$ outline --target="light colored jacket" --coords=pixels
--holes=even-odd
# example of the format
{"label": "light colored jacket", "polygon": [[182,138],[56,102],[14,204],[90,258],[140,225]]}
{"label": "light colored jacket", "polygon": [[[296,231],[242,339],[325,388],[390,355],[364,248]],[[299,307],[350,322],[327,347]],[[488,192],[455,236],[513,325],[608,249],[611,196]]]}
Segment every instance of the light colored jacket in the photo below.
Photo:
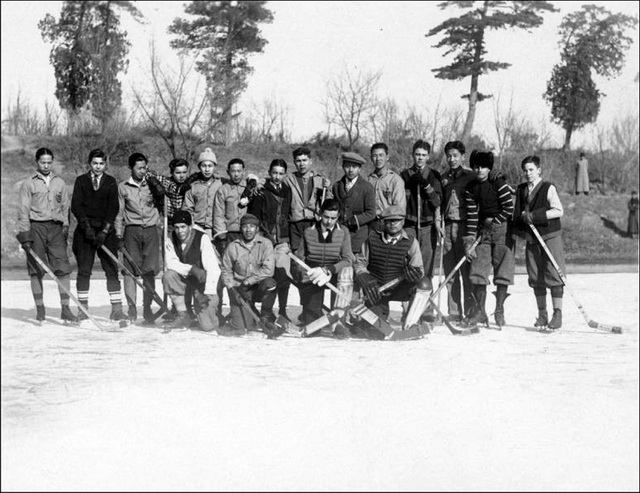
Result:
{"label": "light colored jacket", "polygon": [[240,207],[240,198],[246,187],[246,181],[244,178],[238,185],[228,182],[219,187],[216,193],[213,204],[213,229],[215,235],[226,231],[240,232],[240,220],[247,210],[247,207]]}
{"label": "light colored jacket", "polygon": [[18,232],[24,232],[30,229],[30,221],[46,221],[50,220],[60,222],[65,226],[69,226],[70,197],[65,183],[63,179],[51,173],[48,186],[42,174],[36,173],[23,181],[20,189],[18,213]]}
{"label": "light colored jacket", "polygon": [[211,229],[213,226],[213,208],[214,200],[217,190],[223,185],[220,179],[213,177],[206,181],[200,180],[194,182],[191,187],[185,194],[182,209],[191,213],[194,223],[206,229]]}
{"label": "light colored jacket", "polygon": [[320,217],[320,207],[323,193],[325,193],[325,199],[334,198],[330,186],[324,191],[323,183],[324,178],[310,170],[305,176],[308,181],[308,186],[313,188],[310,198],[304,196],[299,178],[301,175],[297,172],[286,175],[284,182],[292,189],[292,199],[289,217],[289,222],[297,222],[303,220],[318,220]]}
{"label": "light colored jacket", "polygon": [[374,172],[368,175],[368,180],[373,186],[375,191],[376,211],[376,216],[379,218],[382,212],[388,207],[392,205],[397,205],[406,210],[406,200],[405,185],[403,180],[400,175],[386,168],[381,177]]}
{"label": "light colored jacket", "polygon": [[273,246],[270,240],[261,236],[256,236],[251,245],[247,245],[242,239],[235,240],[229,244],[224,253],[222,264],[222,281],[226,287],[236,287],[246,280],[250,284],[255,284],[274,275],[275,267],[275,258]]}
{"label": "light colored jacket", "polygon": [[[206,272],[206,279],[204,293],[206,295],[213,295],[217,294],[217,286],[221,271],[218,258],[210,240],[207,235],[203,234],[201,238],[200,250],[202,263],[203,267]],[[165,250],[167,269],[175,271],[182,276],[187,276],[193,266],[190,264],[182,263],[179,259],[172,241],[171,236],[168,236],[165,242]],[[191,236],[182,244],[182,248],[186,245],[193,235],[193,230]]]}
{"label": "light colored jacket", "polygon": [[155,206],[153,196],[145,179],[138,184],[131,177],[118,185],[118,194],[119,210],[115,220],[115,232],[116,236],[122,237],[126,226],[135,225],[146,227],[155,226],[160,223],[160,216],[159,212]]}

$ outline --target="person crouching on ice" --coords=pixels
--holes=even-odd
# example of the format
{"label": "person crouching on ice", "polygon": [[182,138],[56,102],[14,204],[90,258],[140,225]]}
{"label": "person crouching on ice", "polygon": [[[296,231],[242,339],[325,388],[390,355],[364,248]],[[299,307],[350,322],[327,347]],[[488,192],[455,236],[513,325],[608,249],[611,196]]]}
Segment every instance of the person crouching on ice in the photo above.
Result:
{"label": "person crouching on ice", "polygon": [[220,274],[220,267],[215,251],[207,234],[192,227],[192,215],[186,211],[176,211],[172,218],[173,231],[165,246],[166,252],[167,269],[163,275],[163,286],[177,310],[177,318],[167,326],[174,328],[191,328],[192,320],[186,311],[185,294],[187,286],[193,289],[196,306],[196,313],[199,329],[205,331],[219,330],[216,312],[219,300],[216,294],[216,287]]}
{"label": "person crouching on ice", "polygon": [[[254,317],[247,310],[253,308],[256,301],[261,301],[260,317],[270,322],[275,321],[273,307],[277,293],[276,289],[277,283],[273,278],[275,267],[275,253],[270,239],[257,235],[259,223],[258,217],[246,212],[240,220],[241,238],[235,240],[228,244],[223,257],[222,266],[222,282],[229,292],[230,306],[230,325],[234,333],[241,334],[249,330],[257,330]],[[244,306],[243,300],[247,302],[248,308]]]}
{"label": "person crouching on ice", "polygon": [[[538,316],[534,326],[558,329],[562,325],[563,281],[548,256],[530,228],[531,223],[535,226],[561,269],[565,269],[561,225],[560,219],[563,215],[563,208],[555,186],[551,183],[542,180],[540,160],[539,156],[528,156],[522,161],[521,166],[527,181],[519,185],[516,193],[515,218],[518,235],[526,238],[526,248],[525,252],[529,286],[533,288],[538,310]],[[552,318],[549,322],[546,302],[547,288],[550,289],[553,308]]]}
{"label": "person crouching on ice", "polygon": [[[351,236],[348,230],[338,224],[340,204],[336,199],[326,199],[321,206],[321,218],[316,224],[305,229],[303,235],[302,240],[294,254],[311,268],[307,271],[294,262],[292,266],[292,273],[299,289],[302,312],[299,317],[300,324],[307,325],[323,316],[322,306],[327,282],[335,281],[338,289],[345,295],[341,297],[332,297],[334,307],[344,307],[348,305],[353,291],[353,264],[355,260],[351,248]],[[341,326],[339,333],[344,333]]]}
{"label": "person crouching on ice", "polygon": [[[374,313],[387,319],[389,315],[389,301],[396,301],[407,302],[414,296],[418,283],[425,275],[420,246],[414,235],[403,229],[405,217],[405,208],[395,205],[386,208],[380,215],[383,225],[382,231],[371,230],[364,243],[361,252],[356,255],[354,270],[354,274],[357,284],[362,290],[366,304]],[[403,278],[399,284],[383,293],[380,292],[380,286],[399,277]],[[422,306],[422,311],[418,316],[426,309],[427,296]]]}

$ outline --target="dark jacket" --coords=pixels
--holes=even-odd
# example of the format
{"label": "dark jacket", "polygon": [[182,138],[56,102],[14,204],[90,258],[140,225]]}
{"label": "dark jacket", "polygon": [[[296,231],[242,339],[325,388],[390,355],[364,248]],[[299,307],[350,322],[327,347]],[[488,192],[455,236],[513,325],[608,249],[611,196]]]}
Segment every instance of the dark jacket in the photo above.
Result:
{"label": "dark jacket", "polygon": [[[413,165],[411,168],[406,169],[401,172],[401,176],[405,184],[405,189],[408,193],[407,210],[405,225],[411,227],[416,225],[418,218],[418,200],[420,204],[420,225],[425,226],[433,223],[436,209],[440,206],[442,199],[442,192],[440,180],[438,174],[427,166],[420,170]],[[434,190],[428,194],[425,189],[430,184]],[[418,187],[420,190],[420,195],[418,195]]]}
{"label": "dark jacket", "polygon": [[[335,182],[332,188],[333,195],[340,203],[339,223],[347,227],[351,233],[351,246],[353,253],[358,253],[369,232],[369,223],[376,218],[376,212],[375,191],[372,185],[363,176],[359,176],[352,188],[347,193],[346,188],[346,177],[344,176],[339,181]],[[354,217],[356,221],[349,221]]]}
{"label": "dark jacket", "polygon": [[286,184],[282,184],[279,191],[276,191],[274,186],[269,178],[265,183],[263,191],[261,194],[253,198],[248,206],[248,213],[255,215],[260,220],[260,229],[265,237],[269,238],[275,245],[285,242],[289,240],[289,215],[291,206],[292,194],[290,187]]}
{"label": "dark jacket", "polygon": [[101,178],[98,190],[94,192],[91,177],[91,171],[77,177],[74,186],[71,202],[71,211],[77,219],[80,228],[83,228],[87,220],[94,229],[99,229],[109,225],[107,229],[113,229],[114,222],[119,210],[118,193],[117,183],[114,177],[104,173]]}

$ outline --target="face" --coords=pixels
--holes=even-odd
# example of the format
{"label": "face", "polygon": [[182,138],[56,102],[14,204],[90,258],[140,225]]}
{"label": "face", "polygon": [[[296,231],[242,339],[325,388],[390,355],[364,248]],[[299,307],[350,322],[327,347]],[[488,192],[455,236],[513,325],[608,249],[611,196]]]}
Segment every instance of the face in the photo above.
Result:
{"label": "face", "polygon": [[188,167],[186,166],[177,166],[174,170],[171,175],[173,179],[176,183],[184,183],[188,175]]}
{"label": "face", "polygon": [[244,166],[238,163],[235,163],[230,166],[228,170],[228,174],[232,183],[235,184],[239,184],[244,176]]}
{"label": "face", "polygon": [[413,159],[414,165],[420,168],[424,168],[427,164],[429,153],[426,149],[422,148],[417,148],[413,153]]}
{"label": "face", "polygon": [[90,165],[91,169],[95,175],[100,176],[104,171],[106,167],[106,163],[103,157],[93,157],[91,160]]}
{"label": "face", "polygon": [[384,232],[390,236],[394,236],[399,233],[402,229],[404,224],[404,219],[384,219]]}
{"label": "face", "polygon": [[270,169],[269,174],[270,178],[273,184],[277,185],[281,185],[283,181],[285,176],[285,172],[284,167],[280,166],[274,166]]}
{"label": "face", "polygon": [[297,169],[300,174],[305,174],[311,168],[312,164],[312,160],[309,155],[302,154],[296,157],[294,163]]}
{"label": "face", "polygon": [[322,226],[326,229],[332,229],[336,223],[338,219],[339,211],[330,211],[326,210],[322,212],[321,218],[321,222]]}
{"label": "face", "polygon": [[456,149],[449,149],[446,154],[447,162],[451,169],[455,169],[462,165],[464,159],[464,155],[460,153],[460,151]]}
{"label": "face", "polygon": [[140,181],[144,179],[147,173],[147,163],[142,160],[138,160],[131,169],[131,174],[132,178],[136,181]]}
{"label": "face", "polygon": [[472,169],[476,175],[479,181],[485,181],[488,177],[490,170],[489,168],[475,166]]}
{"label": "face", "polygon": [[371,154],[371,159],[374,166],[376,170],[383,169],[387,165],[388,161],[388,156],[384,149],[380,148],[376,148]]}
{"label": "face", "polygon": [[528,163],[523,166],[523,172],[528,183],[533,183],[536,179],[540,177],[541,173],[541,169],[533,163]]}
{"label": "face", "polygon": [[351,180],[358,176],[360,171],[360,166],[349,162],[343,164],[343,169],[346,176],[349,180]]}
{"label": "face", "polygon": [[176,233],[176,235],[181,242],[185,241],[189,236],[191,231],[191,226],[186,224],[187,223],[176,223],[174,226],[174,230]]}
{"label": "face", "polygon": [[205,179],[208,179],[212,177],[214,173],[215,165],[216,164],[211,161],[204,161],[199,164],[199,168],[202,174]]}
{"label": "face", "polygon": [[53,161],[53,157],[47,154],[43,154],[36,162],[38,172],[47,177],[51,172]]}
{"label": "face", "polygon": [[256,236],[258,227],[254,224],[246,223],[241,226],[241,230],[242,234],[244,240],[248,242],[252,241],[255,237]]}

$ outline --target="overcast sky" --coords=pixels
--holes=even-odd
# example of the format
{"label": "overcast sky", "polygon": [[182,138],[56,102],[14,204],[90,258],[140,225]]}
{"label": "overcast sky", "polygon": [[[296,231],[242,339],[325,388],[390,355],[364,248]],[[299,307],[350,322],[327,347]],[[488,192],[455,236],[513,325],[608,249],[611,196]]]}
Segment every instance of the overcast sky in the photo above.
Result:
{"label": "overcast sky", "polygon": [[[443,49],[432,48],[440,38],[424,36],[429,30],[454,14],[454,9],[438,9],[439,2],[270,2],[266,5],[274,12],[274,22],[262,26],[262,34],[268,41],[264,53],[250,57],[255,70],[240,104],[241,110],[272,96],[290,108],[293,139],[302,140],[326,129],[321,101],[325,93],[325,81],[346,66],[367,71],[383,69],[379,95],[391,97],[401,104],[410,103],[433,112],[438,102],[444,108],[463,108],[466,116],[466,102],[459,97],[469,91],[469,79],[454,82],[436,79],[431,70],[450,63],[451,57],[443,58]],[[638,2],[552,2],[561,12],[544,15],[544,25],[529,32],[522,30],[492,32],[487,39],[488,59],[511,63],[512,67],[480,77],[480,92],[499,95],[505,110],[512,94],[515,108],[537,125],[546,125],[553,129],[557,145],[561,144],[563,134],[559,126],[549,123],[550,108],[542,98],[551,69],[559,60],[557,29],[564,15],[588,3],[601,4],[611,11],[638,16]],[[2,2],[2,109],[21,90],[23,96],[41,106],[46,99],[54,103],[55,78],[48,60],[50,46],[44,43],[36,25],[47,12],[59,17],[62,2]],[[148,84],[147,72],[149,41],[154,39],[165,60],[175,60],[175,55],[168,45],[167,27],[174,18],[182,14],[184,2],[135,2],[149,21],[143,26],[127,19],[123,22],[132,44],[129,71],[122,78],[126,104],[130,105],[132,87],[141,88]],[[602,101],[599,123],[605,125],[617,116],[638,111],[638,84],[634,82],[638,69],[638,29],[632,33],[634,41],[621,76],[608,81],[596,76],[597,87],[607,95]],[[474,131],[490,141],[494,139],[493,103],[488,100],[479,104]],[[591,129],[576,133],[573,143],[588,141]]]}

